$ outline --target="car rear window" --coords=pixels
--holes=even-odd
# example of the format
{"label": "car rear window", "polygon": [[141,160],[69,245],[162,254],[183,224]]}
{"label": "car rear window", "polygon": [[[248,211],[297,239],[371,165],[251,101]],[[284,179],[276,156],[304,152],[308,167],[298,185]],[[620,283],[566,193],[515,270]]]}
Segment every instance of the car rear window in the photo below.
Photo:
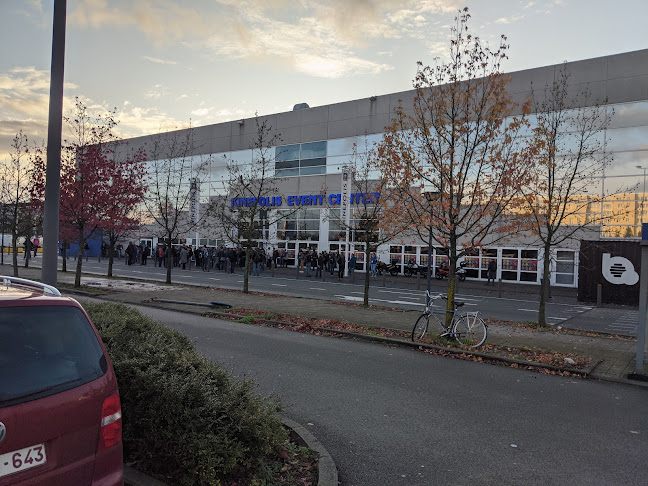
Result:
{"label": "car rear window", "polygon": [[103,376],[107,370],[107,362],[91,324],[80,309],[69,306],[32,306],[30,307],[5,307],[0,310],[0,380],[0,408],[40,398],[74,388]]}

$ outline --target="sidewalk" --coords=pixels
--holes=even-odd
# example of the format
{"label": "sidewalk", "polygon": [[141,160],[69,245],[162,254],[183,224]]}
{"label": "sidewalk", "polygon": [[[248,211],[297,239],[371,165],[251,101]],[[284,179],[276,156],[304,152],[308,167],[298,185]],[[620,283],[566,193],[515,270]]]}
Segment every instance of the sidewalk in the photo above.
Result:
{"label": "sidewalk", "polygon": [[[230,304],[235,309],[253,309],[318,318],[326,318],[354,323],[365,326],[381,327],[409,332],[420,312],[403,310],[365,309],[359,306],[342,305],[324,300],[272,295],[245,294],[241,292],[221,290],[194,286],[175,285],[171,287],[153,283],[111,280],[92,275],[83,275],[82,280],[83,285],[93,283],[99,288],[108,282],[118,291],[100,295],[101,299],[132,304],[148,305],[187,312],[204,313],[208,308],[183,304],[151,302],[154,298],[187,302],[209,303],[214,301]],[[501,325],[489,325],[488,342],[518,348],[526,346],[534,350],[565,352],[591,357],[594,363],[599,363],[590,374],[591,378],[615,381],[648,387],[648,382],[627,379],[629,373],[635,372],[636,341],[628,339],[623,340],[601,335],[581,335],[515,328]],[[588,321],[612,318],[613,309],[595,307],[570,319],[563,326],[573,328],[585,328]],[[20,267],[20,277],[40,280],[41,272],[39,268],[27,269]],[[59,273],[59,283],[71,284],[74,280],[74,273]]]}

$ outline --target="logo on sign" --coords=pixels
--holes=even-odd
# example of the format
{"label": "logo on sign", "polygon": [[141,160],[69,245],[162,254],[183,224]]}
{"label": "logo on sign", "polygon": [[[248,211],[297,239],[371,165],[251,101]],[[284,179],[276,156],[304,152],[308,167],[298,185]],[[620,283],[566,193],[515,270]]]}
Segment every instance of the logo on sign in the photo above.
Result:
{"label": "logo on sign", "polygon": [[628,259],[620,256],[612,257],[610,253],[604,253],[602,259],[602,272],[605,279],[609,282],[613,284],[619,285],[623,284],[628,285],[635,285],[639,280],[639,274],[635,271],[634,266]]}

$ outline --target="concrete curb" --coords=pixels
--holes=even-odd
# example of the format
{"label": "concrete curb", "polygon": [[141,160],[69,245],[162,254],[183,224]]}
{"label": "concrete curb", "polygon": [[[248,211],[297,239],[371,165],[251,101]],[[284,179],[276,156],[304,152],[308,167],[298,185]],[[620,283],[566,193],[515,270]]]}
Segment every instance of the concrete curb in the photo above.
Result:
{"label": "concrete curb", "polygon": [[[348,331],[338,330],[322,327],[312,328],[317,331],[341,335],[361,340],[401,346],[413,348],[422,348],[434,350],[456,355],[469,355],[492,361],[510,364],[517,364],[521,366],[547,369],[552,371],[566,373],[581,376],[585,378],[591,376],[594,369],[600,364],[600,360],[594,362],[586,369],[577,369],[510,358],[474,351],[415,342],[398,339],[356,333]],[[297,327],[300,325],[288,322],[259,319],[261,321],[273,326],[279,325]],[[246,316],[236,314],[217,312],[210,312],[210,315],[215,315],[225,317],[238,317],[242,318]]]}
{"label": "concrete curb", "polygon": [[166,486],[165,484],[153,478],[130,466],[124,465],[124,484],[127,486]]}
{"label": "concrete curb", "polygon": [[334,461],[328,452],[324,447],[309,431],[299,424],[290,419],[284,417],[283,420],[284,425],[293,431],[305,444],[308,448],[315,451],[319,454],[318,465],[318,486],[338,486],[338,473]]}

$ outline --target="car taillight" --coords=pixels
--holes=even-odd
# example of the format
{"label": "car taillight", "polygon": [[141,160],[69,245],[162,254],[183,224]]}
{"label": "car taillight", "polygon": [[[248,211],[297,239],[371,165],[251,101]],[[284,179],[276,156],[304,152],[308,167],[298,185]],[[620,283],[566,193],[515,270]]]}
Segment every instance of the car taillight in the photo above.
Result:
{"label": "car taillight", "polygon": [[118,443],[122,440],[122,416],[119,395],[120,394],[116,393],[105,399],[102,407],[101,426],[97,450],[100,451],[110,447]]}

